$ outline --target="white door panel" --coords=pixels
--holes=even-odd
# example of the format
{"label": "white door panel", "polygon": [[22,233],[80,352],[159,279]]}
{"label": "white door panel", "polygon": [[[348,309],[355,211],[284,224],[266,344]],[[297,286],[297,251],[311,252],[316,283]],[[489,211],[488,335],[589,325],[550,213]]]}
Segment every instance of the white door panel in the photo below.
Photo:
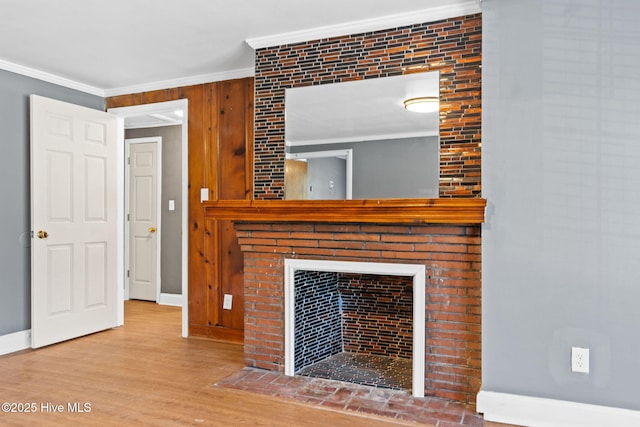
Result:
{"label": "white door panel", "polygon": [[[129,298],[156,301],[158,293],[158,241],[159,233],[158,226],[159,222],[157,205],[159,200],[158,143],[154,142],[134,142],[137,140],[129,140],[130,165],[129,174],[130,185],[129,216],[129,238],[130,244],[129,257]],[[136,141],[147,141],[147,139],[139,139]]]}
{"label": "white door panel", "polygon": [[35,348],[117,326],[117,200],[116,155],[117,125],[115,116],[104,112],[32,95],[31,100],[31,204],[33,237],[32,248],[32,347]]}
{"label": "white door panel", "polygon": [[73,261],[73,245],[48,245],[46,262],[48,266],[46,281],[47,285],[47,315],[53,315],[67,314],[71,313],[72,308]]}

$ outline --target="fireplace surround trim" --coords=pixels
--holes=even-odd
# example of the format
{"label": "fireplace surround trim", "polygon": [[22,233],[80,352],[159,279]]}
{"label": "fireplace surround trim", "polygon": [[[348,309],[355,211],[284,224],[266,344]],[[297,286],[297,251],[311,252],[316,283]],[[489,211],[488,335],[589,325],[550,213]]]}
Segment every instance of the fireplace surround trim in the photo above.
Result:
{"label": "fireplace surround trim", "polygon": [[302,259],[284,259],[284,313],[285,331],[284,342],[285,364],[284,371],[287,376],[295,376],[294,356],[295,352],[294,282],[294,275],[296,270],[365,274],[390,275],[412,277],[413,283],[413,340],[412,363],[412,393],[414,397],[424,397],[425,369],[425,284],[426,270],[425,265],[370,262],[360,262]]}

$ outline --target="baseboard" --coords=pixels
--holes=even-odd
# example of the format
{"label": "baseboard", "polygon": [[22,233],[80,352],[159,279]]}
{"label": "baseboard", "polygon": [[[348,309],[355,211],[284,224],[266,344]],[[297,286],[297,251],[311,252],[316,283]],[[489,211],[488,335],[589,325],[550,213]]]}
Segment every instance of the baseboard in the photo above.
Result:
{"label": "baseboard", "polygon": [[477,412],[484,414],[484,420],[489,421],[523,426],[540,427],[599,427],[606,426],[627,427],[635,427],[640,426],[640,411],[565,401],[494,392],[482,390],[477,396]]}
{"label": "baseboard", "polygon": [[182,294],[173,294],[161,293],[160,296],[160,300],[159,298],[158,304],[163,305],[176,306],[180,306],[180,308],[183,304],[183,299]]}
{"label": "baseboard", "polygon": [[0,336],[0,355],[7,354],[31,348],[31,332],[32,331],[28,330],[18,332]]}

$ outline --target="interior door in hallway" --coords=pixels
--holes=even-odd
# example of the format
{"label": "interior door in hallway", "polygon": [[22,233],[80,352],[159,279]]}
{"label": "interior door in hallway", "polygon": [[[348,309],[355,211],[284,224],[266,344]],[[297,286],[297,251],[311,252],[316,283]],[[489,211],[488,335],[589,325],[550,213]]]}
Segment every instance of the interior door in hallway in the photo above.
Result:
{"label": "interior door in hallway", "polygon": [[[128,139],[127,144],[129,148],[129,215],[129,298],[152,301],[157,301],[159,292],[158,283],[160,276],[158,272],[159,237],[159,215],[157,204],[159,199],[158,146],[158,138]],[[143,142],[153,140],[155,142]]]}
{"label": "interior door in hallway", "polygon": [[117,264],[117,119],[113,115],[100,111],[38,96],[31,95],[31,224],[33,236],[31,248],[31,329],[32,347],[36,348],[114,327],[117,323],[118,289]]}

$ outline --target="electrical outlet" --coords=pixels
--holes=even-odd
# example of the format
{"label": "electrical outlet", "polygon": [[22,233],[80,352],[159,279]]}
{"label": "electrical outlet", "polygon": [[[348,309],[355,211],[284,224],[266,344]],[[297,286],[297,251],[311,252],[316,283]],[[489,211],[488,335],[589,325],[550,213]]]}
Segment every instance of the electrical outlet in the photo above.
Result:
{"label": "electrical outlet", "polygon": [[571,368],[572,372],[575,372],[589,374],[590,371],[589,348],[573,347],[571,349]]}

